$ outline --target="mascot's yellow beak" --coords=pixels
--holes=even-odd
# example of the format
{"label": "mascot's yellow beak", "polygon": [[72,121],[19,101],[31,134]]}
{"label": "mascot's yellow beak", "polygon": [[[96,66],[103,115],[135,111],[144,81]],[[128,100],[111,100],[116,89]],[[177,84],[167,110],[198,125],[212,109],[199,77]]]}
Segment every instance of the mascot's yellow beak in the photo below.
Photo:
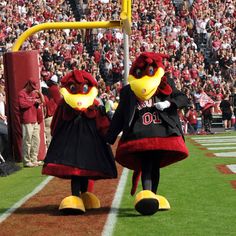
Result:
{"label": "mascot's yellow beak", "polygon": [[98,91],[96,87],[92,87],[88,94],[70,94],[66,88],[61,88],[60,91],[66,103],[73,108],[73,109],[82,111],[86,109],[90,106],[93,105],[94,100],[96,97],[98,93]]}
{"label": "mascot's yellow beak", "polygon": [[131,89],[135,94],[138,98],[144,101],[149,99],[153,96],[157,89],[161,81],[161,79],[165,73],[163,68],[159,67],[155,74],[153,76],[149,76],[145,75],[145,76],[139,79],[135,78],[133,75],[129,75],[128,78],[128,82],[130,83]]}

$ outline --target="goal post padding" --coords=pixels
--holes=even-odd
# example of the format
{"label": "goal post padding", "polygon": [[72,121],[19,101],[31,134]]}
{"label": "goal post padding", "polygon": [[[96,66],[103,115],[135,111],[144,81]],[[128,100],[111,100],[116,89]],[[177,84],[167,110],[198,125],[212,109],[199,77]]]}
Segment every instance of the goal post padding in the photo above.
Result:
{"label": "goal post padding", "polygon": [[[6,97],[6,111],[8,119],[8,137],[10,144],[11,154],[16,162],[20,162],[22,159],[22,130],[20,120],[18,96],[19,91],[24,88],[25,85],[29,78],[33,78],[37,83],[40,87],[40,74],[39,55],[37,50],[32,50],[30,51],[8,52],[4,54],[4,73],[5,77]],[[46,150],[44,134],[44,126],[43,121],[40,125],[40,144],[38,160],[44,160]]]}

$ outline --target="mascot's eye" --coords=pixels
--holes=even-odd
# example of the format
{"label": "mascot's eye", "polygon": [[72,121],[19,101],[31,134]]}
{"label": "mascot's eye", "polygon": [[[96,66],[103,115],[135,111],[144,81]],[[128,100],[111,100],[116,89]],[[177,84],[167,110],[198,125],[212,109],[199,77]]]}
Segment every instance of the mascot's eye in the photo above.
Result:
{"label": "mascot's eye", "polygon": [[83,87],[83,93],[87,93],[89,89],[88,85],[86,83]]}
{"label": "mascot's eye", "polygon": [[147,69],[147,73],[149,76],[153,76],[154,74],[154,67],[153,66],[149,66]]}
{"label": "mascot's eye", "polygon": [[142,70],[138,68],[137,70],[136,68],[136,72],[134,73],[136,73],[136,77],[139,78],[143,77],[142,76]]}
{"label": "mascot's eye", "polygon": [[75,85],[73,84],[72,83],[69,87],[69,88],[71,92],[72,93],[76,93],[77,91],[77,89]]}

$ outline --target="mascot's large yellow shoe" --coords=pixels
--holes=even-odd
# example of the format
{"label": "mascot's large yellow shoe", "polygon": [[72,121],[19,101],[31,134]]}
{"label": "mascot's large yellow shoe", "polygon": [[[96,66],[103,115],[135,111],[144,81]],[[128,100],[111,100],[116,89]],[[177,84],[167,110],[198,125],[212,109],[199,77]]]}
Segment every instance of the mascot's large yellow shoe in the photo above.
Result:
{"label": "mascot's large yellow shoe", "polygon": [[65,214],[81,214],[85,213],[85,207],[82,199],[76,196],[69,196],[65,198],[64,198],[60,204],[59,209],[59,210]]}
{"label": "mascot's large yellow shoe", "polygon": [[81,196],[82,199],[86,210],[89,209],[96,209],[100,208],[100,201],[93,193],[89,192],[84,192],[86,193],[82,193]]}
{"label": "mascot's large yellow shoe", "polygon": [[135,202],[135,208],[140,214],[145,215],[152,215],[156,213],[159,209],[159,202],[156,195],[152,192],[148,190],[144,190],[140,192],[136,195]]}
{"label": "mascot's large yellow shoe", "polygon": [[167,199],[164,197],[160,195],[156,195],[156,197],[159,203],[159,210],[169,210],[170,209],[170,205]]}

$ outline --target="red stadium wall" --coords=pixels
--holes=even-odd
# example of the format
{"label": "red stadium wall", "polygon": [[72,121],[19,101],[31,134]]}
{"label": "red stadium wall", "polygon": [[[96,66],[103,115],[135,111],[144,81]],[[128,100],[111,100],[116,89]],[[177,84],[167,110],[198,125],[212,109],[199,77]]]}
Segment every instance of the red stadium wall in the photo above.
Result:
{"label": "red stadium wall", "polygon": [[[40,75],[39,66],[39,56],[37,50],[28,51],[10,52],[4,54],[4,69],[6,85],[6,95],[8,123],[8,127],[9,139],[11,150],[14,160],[18,162],[22,160],[22,133],[19,113],[18,96],[19,91],[23,88],[29,78],[34,78],[40,85],[39,80]],[[38,159],[43,160],[45,155],[46,149],[45,145],[44,132],[44,127],[43,123],[40,125],[41,129],[40,138],[41,136],[40,149]]]}

